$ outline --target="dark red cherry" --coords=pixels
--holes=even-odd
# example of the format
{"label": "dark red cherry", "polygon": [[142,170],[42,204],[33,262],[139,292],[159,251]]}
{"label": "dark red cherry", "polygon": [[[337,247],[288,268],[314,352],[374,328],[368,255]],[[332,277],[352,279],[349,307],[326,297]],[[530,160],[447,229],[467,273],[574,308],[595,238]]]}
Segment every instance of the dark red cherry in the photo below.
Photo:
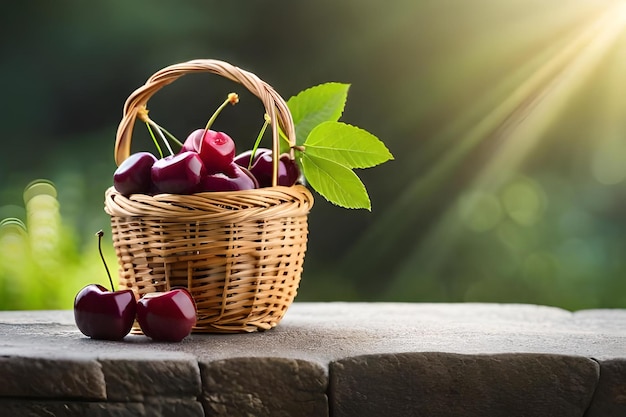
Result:
{"label": "dark red cherry", "polygon": [[[246,150],[238,155],[234,158],[234,162],[243,167],[248,168],[251,166],[250,161],[253,151],[251,150]],[[271,155],[272,150],[265,148],[257,148],[255,155],[255,160],[262,154],[270,153]]]}
{"label": "dark red cherry", "polygon": [[201,181],[200,188],[203,191],[236,191],[254,189],[259,187],[257,180],[249,170],[236,164],[233,162],[225,172],[220,172],[204,176]]}
{"label": "dark red cherry", "polygon": [[145,194],[150,193],[152,189],[151,172],[152,165],[157,161],[157,158],[149,152],[139,152],[131,155],[121,163],[114,173],[113,180],[115,189],[122,194],[126,195],[135,194]]}
{"label": "dark red cherry", "polygon": [[150,293],[143,296],[137,303],[137,320],[144,334],[156,341],[179,342],[189,334],[196,323],[196,306],[191,294],[185,289],[181,288],[177,288],[166,292],[154,293]]}
{"label": "dark red cherry", "polygon": [[[272,151],[255,155],[254,161],[250,170],[257,179],[260,187],[272,187],[272,174],[273,170]],[[277,185],[284,186],[291,186],[295,184],[300,175],[299,169],[295,161],[291,159],[289,155],[285,153],[280,155],[278,163],[278,168]]]}
{"label": "dark red cherry", "polygon": [[198,187],[201,179],[206,173],[204,165],[198,154],[190,151],[186,151],[181,153],[163,158],[154,163],[151,170],[151,178],[158,191],[163,193],[180,194],[190,194],[198,191]]}
{"label": "dark red cherry", "polygon": [[191,151],[199,153],[200,147],[202,140],[202,136],[205,129],[197,129],[192,132],[186,139],[179,153],[182,153],[187,151]]}
{"label": "dark red cherry", "polygon": [[133,291],[129,289],[111,292],[99,284],[90,284],[81,289],[74,299],[74,314],[76,325],[83,334],[94,339],[119,340],[125,337],[129,333],[135,319],[136,309],[136,300]]}

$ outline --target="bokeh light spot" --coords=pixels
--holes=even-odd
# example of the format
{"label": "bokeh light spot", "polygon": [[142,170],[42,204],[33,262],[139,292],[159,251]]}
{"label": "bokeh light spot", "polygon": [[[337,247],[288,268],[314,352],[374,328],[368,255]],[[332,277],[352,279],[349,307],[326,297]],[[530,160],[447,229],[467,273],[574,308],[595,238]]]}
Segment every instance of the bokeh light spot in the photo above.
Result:
{"label": "bokeh light spot", "polygon": [[593,155],[591,163],[591,171],[594,178],[600,183],[606,185],[614,185],[623,182],[626,178],[626,141],[622,140],[613,140],[600,142]]}
{"label": "bokeh light spot", "polygon": [[502,208],[498,199],[492,194],[476,191],[468,193],[461,197],[459,204],[459,213],[463,221],[468,228],[479,233],[488,231],[492,229],[498,224],[502,217]]}
{"label": "bokeh light spot", "polygon": [[523,264],[523,278],[527,281],[543,282],[552,281],[558,277],[560,268],[560,263],[558,259],[550,253],[544,252],[536,252],[529,255],[525,260]]}
{"label": "bokeh light spot", "polygon": [[542,188],[537,182],[528,178],[519,178],[506,185],[501,194],[501,198],[504,209],[508,216],[517,223],[524,226],[530,226],[536,224],[542,217],[544,213],[546,204],[546,198]]}

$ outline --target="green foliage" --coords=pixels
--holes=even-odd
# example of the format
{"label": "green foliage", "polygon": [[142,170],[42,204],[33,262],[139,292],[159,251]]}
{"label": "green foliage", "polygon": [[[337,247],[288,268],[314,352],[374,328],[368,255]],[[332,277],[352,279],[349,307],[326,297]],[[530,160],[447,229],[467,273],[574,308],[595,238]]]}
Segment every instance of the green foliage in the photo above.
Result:
{"label": "green foliage", "polygon": [[[17,219],[7,218],[0,222],[0,310],[43,309],[72,309],[73,299],[78,290],[89,283],[106,283],[107,277],[97,250],[95,236],[92,244],[85,245],[85,249],[80,249],[77,243],[76,235],[62,220],[56,195],[46,194],[37,194],[28,196],[28,191],[25,195],[27,217],[26,222]],[[108,245],[104,250],[108,263],[115,262],[112,246]]]}
{"label": "green foliage", "polygon": [[[626,188],[624,63],[619,13],[612,14],[600,54],[596,42],[582,42],[580,36],[595,24],[591,17],[607,15],[608,7],[622,7],[615,0],[509,1],[477,0],[379,2],[374,0],[295,2],[190,2],[145,1],[7,2],[0,17],[0,46],[4,64],[0,69],[4,107],[0,117],[4,138],[0,155],[0,218],[17,217],[27,222],[25,209],[20,202],[25,183],[40,176],[56,181],[63,225],[53,252],[61,261],[53,268],[43,267],[31,251],[30,239],[4,228],[0,236],[0,308],[49,308],[54,305],[70,306],[75,292],[83,283],[106,282],[92,234],[109,223],[101,202],[114,168],[111,148],[125,98],[163,65],[195,58],[219,58],[253,71],[283,94],[299,92],[301,87],[332,79],[349,79],[350,106],[344,112],[346,85],[332,86],[317,112],[324,115],[308,123],[304,115],[314,109],[294,108],[301,146],[313,128],[326,120],[344,119],[378,134],[393,151],[396,160],[372,170],[355,171],[363,180],[376,208],[373,212],[339,210],[319,197],[311,213],[307,257],[297,300],[458,301],[543,303],[567,308],[626,307],[626,218],[623,214]],[[233,89],[229,80],[192,75],[162,89],[150,103],[155,116],[179,136],[205,124],[207,107]],[[260,104],[242,94],[242,102],[222,120],[236,142],[249,148],[258,132]],[[132,139],[136,149],[153,147],[145,128],[134,130],[146,136]],[[110,245],[106,245],[110,267],[115,262]]]}
{"label": "green foliage", "polygon": [[355,173],[347,167],[329,159],[320,158],[303,153],[302,158],[302,163],[303,171],[308,182],[311,186],[328,200],[342,207],[349,208],[365,208],[369,210],[372,207],[364,185]]}
{"label": "green foliage", "polygon": [[296,153],[299,159],[303,173],[310,186],[330,202],[342,207],[355,209],[364,208],[370,211],[371,203],[367,191],[361,180],[351,169],[356,168],[370,168],[394,158],[379,138],[364,130],[338,121],[344,111],[349,85],[337,83],[326,83],[305,90],[290,99],[288,105],[293,115],[297,139]]}
{"label": "green foliage", "polygon": [[296,145],[303,145],[309,136],[310,132],[316,127],[322,123],[328,121],[337,121],[342,115],[345,105],[349,88],[349,84],[335,83],[325,83],[302,91],[289,99],[287,103],[296,127]]}
{"label": "green foliage", "polygon": [[311,131],[305,142],[305,153],[309,156],[333,161],[350,168],[368,168],[376,166],[392,159],[392,155],[382,142],[372,134],[362,129],[344,123],[328,121],[320,124]]}

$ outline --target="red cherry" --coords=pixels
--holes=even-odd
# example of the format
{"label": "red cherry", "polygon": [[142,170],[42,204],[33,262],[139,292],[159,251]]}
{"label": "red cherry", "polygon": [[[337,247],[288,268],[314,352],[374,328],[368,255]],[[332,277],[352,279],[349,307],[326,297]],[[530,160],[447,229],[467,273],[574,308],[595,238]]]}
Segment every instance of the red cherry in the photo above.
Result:
{"label": "red cherry", "polygon": [[144,334],[154,340],[159,341],[179,342],[189,334],[196,323],[196,308],[195,303],[191,295],[186,289],[181,288],[177,288],[166,292],[150,293],[143,296],[137,303],[137,320]]}
{"label": "red cherry", "polygon": [[129,333],[135,319],[136,309],[136,300],[133,291],[129,289],[111,292],[99,284],[90,284],[81,289],[74,299],[74,314],[76,325],[83,334],[94,339],[119,340],[123,338]]}
{"label": "red cherry", "polygon": [[207,130],[200,145],[199,154],[207,169],[208,173],[222,172],[228,169],[229,166],[233,161],[235,154],[235,142],[225,133],[211,130]]}
{"label": "red cherry", "polygon": [[196,192],[201,179],[205,174],[205,168],[198,154],[194,152],[187,151],[175,155],[166,157],[155,162],[151,169],[151,178],[158,191],[165,193],[178,194],[188,194]]}
{"label": "red cherry", "polygon": [[122,194],[127,195],[136,193],[145,194],[149,193],[152,189],[151,172],[152,165],[157,161],[157,158],[149,152],[139,152],[131,155],[119,165],[114,174],[113,179],[115,189]]}
{"label": "red cherry", "polygon": [[[234,162],[243,167],[247,168],[251,166],[250,161],[253,151],[251,150],[246,150],[238,155],[234,158]],[[269,149],[265,148],[257,148],[255,154],[255,160],[261,155],[273,152]]]}
{"label": "red cherry", "polygon": [[192,132],[187,138],[184,143],[179,153],[182,153],[187,151],[191,151],[199,153],[202,141],[204,129],[197,129]]}
{"label": "red cherry", "polygon": [[[272,151],[263,149],[258,149],[250,170],[253,175],[257,178],[260,187],[272,187],[272,178],[273,166]],[[278,168],[277,185],[284,186],[291,186],[296,183],[300,175],[299,169],[295,161],[286,153],[280,155],[278,163]],[[237,159],[245,162],[246,156],[244,155]],[[249,155],[247,158],[249,160]]]}
{"label": "red cherry", "polygon": [[204,176],[201,181],[200,188],[203,191],[212,192],[219,191],[233,191],[246,190],[258,188],[258,183],[256,179],[249,170],[234,163],[232,163],[225,172],[220,172]]}
{"label": "red cherry", "polygon": [[199,154],[209,174],[225,171],[233,160],[235,153],[235,146],[234,142],[226,133],[202,129],[197,129],[190,134],[184,142],[180,152],[193,151]]}

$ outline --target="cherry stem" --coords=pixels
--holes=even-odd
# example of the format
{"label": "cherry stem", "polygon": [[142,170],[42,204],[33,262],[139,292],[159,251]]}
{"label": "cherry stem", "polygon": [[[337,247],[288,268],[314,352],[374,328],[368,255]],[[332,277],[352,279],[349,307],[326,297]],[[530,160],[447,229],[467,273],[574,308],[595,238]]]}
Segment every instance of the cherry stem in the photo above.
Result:
{"label": "cherry stem", "polygon": [[205,129],[204,135],[207,132],[215,121],[217,117],[220,113],[229,103],[233,105],[237,104],[239,100],[238,94],[234,93],[229,93],[227,99],[221,104],[208,121],[206,125],[204,131]]}
{"label": "cherry stem", "polygon": [[159,125],[151,119],[148,115],[149,112],[145,106],[137,110],[137,116],[141,121],[145,122],[152,138],[160,154],[161,158],[164,156],[158,144],[153,132],[152,127],[156,130],[158,134],[166,146],[171,155],[175,155],[170,145],[163,132],[166,134],[181,147],[184,145],[177,139],[168,131]]}
{"label": "cherry stem", "polygon": [[165,144],[167,148],[170,153],[170,155],[174,155],[174,153],[160,126],[154,122],[152,120],[148,119],[148,123],[155,127],[160,137]]}
{"label": "cherry stem", "polygon": [[161,158],[163,158],[163,153],[161,148],[156,138],[150,125],[150,123],[146,122],[146,125],[152,139],[158,151]]}
{"label": "cherry stem", "polygon": [[98,231],[96,235],[98,236],[98,248],[100,255],[101,258],[106,271],[111,285],[111,290],[115,292],[115,290],[112,278],[109,270],[104,257],[101,246],[102,236],[103,238],[104,233],[101,229],[100,231]]}
{"label": "cherry stem", "polygon": [[267,114],[266,113],[264,117],[265,121],[258,135],[254,145],[252,151],[250,158],[250,163],[249,161],[248,169],[250,169],[254,160],[255,155],[258,148],[260,144],[260,142],[270,122],[269,118]]}
{"label": "cherry stem", "polygon": [[152,122],[154,125],[155,126],[166,135],[179,146],[182,147],[183,145],[183,143],[178,140],[175,136],[163,127],[156,123],[157,122],[152,121]]}

